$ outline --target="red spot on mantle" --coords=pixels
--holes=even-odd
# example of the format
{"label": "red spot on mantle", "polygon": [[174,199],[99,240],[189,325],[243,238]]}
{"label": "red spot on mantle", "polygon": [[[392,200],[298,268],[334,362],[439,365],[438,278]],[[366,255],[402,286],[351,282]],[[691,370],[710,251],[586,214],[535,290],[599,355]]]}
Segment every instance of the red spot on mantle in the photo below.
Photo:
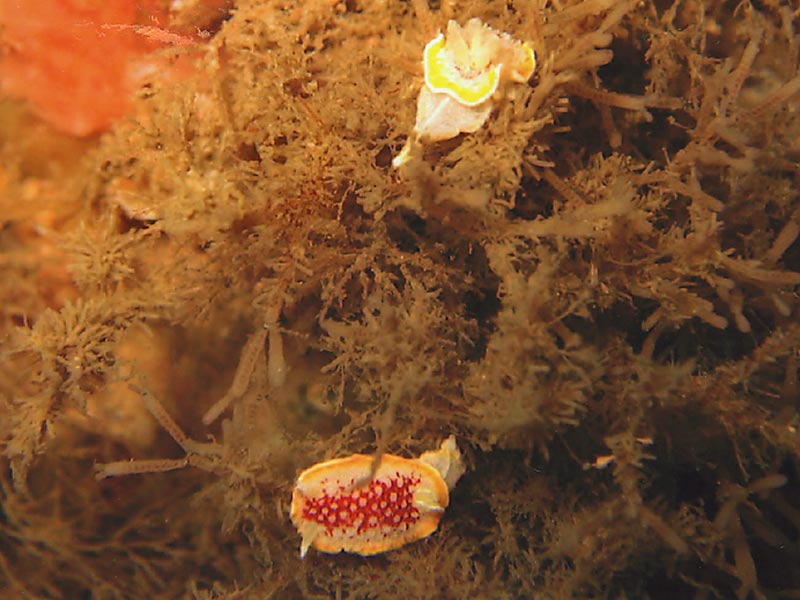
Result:
{"label": "red spot on mantle", "polygon": [[415,523],[420,517],[419,511],[413,504],[413,491],[420,481],[420,477],[409,477],[397,473],[392,477],[373,481],[368,485],[348,493],[342,493],[346,486],[339,486],[340,493],[332,495],[326,493],[317,498],[309,498],[303,510],[303,518],[320,524],[330,531],[337,528],[354,527],[359,534],[369,530],[383,527],[400,528],[407,528]]}

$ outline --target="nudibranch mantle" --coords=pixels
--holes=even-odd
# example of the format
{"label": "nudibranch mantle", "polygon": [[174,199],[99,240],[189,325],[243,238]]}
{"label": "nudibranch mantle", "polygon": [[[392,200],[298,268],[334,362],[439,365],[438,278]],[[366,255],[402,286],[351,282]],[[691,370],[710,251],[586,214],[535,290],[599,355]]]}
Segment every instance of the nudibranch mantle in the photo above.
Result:
{"label": "nudibranch mantle", "polygon": [[482,127],[493,109],[493,98],[506,82],[526,83],[533,73],[536,65],[534,50],[528,44],[516,40],[507,34],[493,29],[474,17],[463,28],[454,20],[449,21],[446,33],[438,35],[426,45],[423,54],[423,62],[425,83],[419,94],[414,131],[402,151],[392,162],[397,168],[408,160],[412,144],[418,141],[434,142],[449,139],[461,133],[471,133]]}
{"label": "nudibranch mantle", "polygon": [[300,556],[304,558],[310,546],[327,553],[349,552],[364,555],[373,555],[394,549],[434,533],[449,502],[449,491],[464,471],[463,461],[452,436],[443,442],[439,450],[424,453],[418,460],[384,454],[373,477],[369,479],[373,459],[371,455],[357,454],[320,463],[305,470],[299,476],[292,496],[291,519],[302,537]]}
{"label": "nudibranch mantle", "polygon": [[[446,94],[464,106],[476,106],[488,99],[497,89],[503,65],[477,64],[470,59],[470,51],[465,42],[458,45],[462,52],[448,52],[448,45],[443,34],[440,34],[426,45],[423,58],[425,85],[430,92]],[[450,32],[451,46],[454,35]],[[451,25],[456,23],[450,20]]]}

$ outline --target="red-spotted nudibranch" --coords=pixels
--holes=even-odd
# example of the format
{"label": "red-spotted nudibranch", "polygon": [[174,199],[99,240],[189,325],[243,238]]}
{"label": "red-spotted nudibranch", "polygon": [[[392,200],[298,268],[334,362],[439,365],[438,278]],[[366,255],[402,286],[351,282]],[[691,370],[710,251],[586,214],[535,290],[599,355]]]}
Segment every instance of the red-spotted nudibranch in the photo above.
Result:
{"label": "red-spotted nudibranch", "polygon": [[393,161],[393,166],[398,167],[408,161],[413,145],[418,142],[434,142],[452,138],[462,133],[476,132],[487,120],[493,108],[493,99],[501,93],[508,82],[525,83],[531,77],[536,65],[534,51],[528,44],[517,41],[505,33],[495,30],[473,17],[463,28],[454,20],[449,21],[446,34],[440,34],[426,45],[423,55],[423,62],[425,82],[418,97],[416,121],[413,131],[403,149]]}
{"label": "red-spotted nudibranch", "polygon": [[304,558],[310,546],[327,553],[349,552],[364,555],[373,555],[397,548],[434,533],[449,502],[449,491],[466,469],[460,453],[452,436],[443,442],[438,450],[424,453],[414,460],[384,453],[374,474],[370,479],[373,456],[361,454],[322,462],[303,471],[298,478],[292,497],[291,519],[302,537],[300,555]]}

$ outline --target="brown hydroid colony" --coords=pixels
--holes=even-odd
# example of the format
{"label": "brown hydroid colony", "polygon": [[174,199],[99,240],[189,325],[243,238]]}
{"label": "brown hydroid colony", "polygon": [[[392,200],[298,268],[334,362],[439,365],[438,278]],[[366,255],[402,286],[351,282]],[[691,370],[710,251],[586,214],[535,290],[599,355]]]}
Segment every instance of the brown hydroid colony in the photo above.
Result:
{"label": "brown hydroid colony", "polygon": [[[203,43],[195,77],[179,82],[152,81],[140,94],[135,111],[76,162],[72,142],[43,137],[35,125],[14,126],[4,105],[0,213],[0,441],[0,596],[31,598],[556,598],[793,597],[800,593],[800,545],[797,286],[800,282],[800,71],[800,13],[788,2],[582,0],[494,2],[238,0],[220,29]],[[374,558],[312,553],[301,562],[288,508],[295,477],[314,462],[360,452],[416,456],[452,433],[469,463],[438,529],[430,538]],[[429,144],[401,169],[391,167],[414,125],[424,46],[453,20],[463,25],[474,17],[534,49],[537,67],[527,85],[515,83],[476,132]],[[175,470],[95,480],[94,462],[102,474]]]}

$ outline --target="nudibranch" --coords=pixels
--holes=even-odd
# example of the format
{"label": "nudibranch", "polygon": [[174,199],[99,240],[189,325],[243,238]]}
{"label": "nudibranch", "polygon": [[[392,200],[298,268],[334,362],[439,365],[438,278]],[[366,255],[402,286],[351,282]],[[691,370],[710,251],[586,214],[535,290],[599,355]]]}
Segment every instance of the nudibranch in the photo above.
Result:
{"label": "nudibranch", "polygon": [[462,133],[471,133],[478,130],[488,118],[493,108],[493,100],[509,82],[526,83],[533,73],[536,65],[534,50],[527,44],[516,40],[507,34],[493,29],[474,17],[463,28],[454,20],[448,22],[446,34],[439,34],[426,45],[423,53],[424,83],[419,93],[415,127],[404,148],[394,160],[393,165],[397,168],[407,161],[413,144],[420,141],[435,142],[452,138]]}
{"label": "nudibranch", "polygon": [[394,549],[432,534],[437,528],[443,513],[449,502],[449,491],[466,469],[454,439],[451,435],[437,450],[423,453],[419,458],[411,459],[384,453],[372,477],[373,455],[358,454],[322,462],[303,471],[298,478],[292,497],[291,519],[302,537],[300,556],[304,558],[310,546],[327,553],[349,552],[364,555],[373,555]]}

